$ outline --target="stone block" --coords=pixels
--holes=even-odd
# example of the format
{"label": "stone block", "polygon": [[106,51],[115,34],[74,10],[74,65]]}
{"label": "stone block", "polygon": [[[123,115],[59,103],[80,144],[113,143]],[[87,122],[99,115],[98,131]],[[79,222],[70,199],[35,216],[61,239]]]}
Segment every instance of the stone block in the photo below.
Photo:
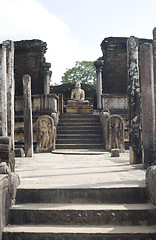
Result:
{"label": "stone block", "polygon": [[15,157],[24,157],[25,153],[24,155],[24,151],[23,148],[15,148],[14,153],[15,151]]}
{"label": "stone block", "polygon": [[93,107],[92,105],[82,105],[78,106],[80,105],[74,106],[70,106],[66,105],[65,108],[67,113],[87,113],[92,112],[90,111],[94,108]]}
{"label": "stone block", "polygon": [[156,166],[152,166],[148,168],[146,174],[146,182],[148,193],[149,198],[152,203],[156,205]]}
{"label": "stone block", "polygon": [[13,148],[11,141],[11,137],[0,137],[0,152],[1,162],[6,162],[9,167],[10,167],[11,171],[14,171],[15,165],[15,160]]}
{"label": "stone block", "polygon": [[111,149],[111,157],[119,157],[120,156],[119,151],[119,149]]}

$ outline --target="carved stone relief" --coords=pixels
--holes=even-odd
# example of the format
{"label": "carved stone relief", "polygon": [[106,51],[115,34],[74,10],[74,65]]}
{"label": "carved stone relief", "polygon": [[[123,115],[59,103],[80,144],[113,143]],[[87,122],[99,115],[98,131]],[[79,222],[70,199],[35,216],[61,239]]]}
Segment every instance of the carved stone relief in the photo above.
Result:
{"label": "carved stone relief", "polygon": [[107,123],[107,150],[116,149],[118,148],[121,151],[119,152],[124,152],[124,123],[123,118],[118,115],[112,115],[108,118]]}
{"label": "carved stone relief", "polygon": [[54,126],[54,121],[51,117],[47,115],[44,115],[39,117],[36,123],[36,127],[37,145],[36,152],[47,152],[52,150],[55,149],[55,142],[56,134],[56,130]]}

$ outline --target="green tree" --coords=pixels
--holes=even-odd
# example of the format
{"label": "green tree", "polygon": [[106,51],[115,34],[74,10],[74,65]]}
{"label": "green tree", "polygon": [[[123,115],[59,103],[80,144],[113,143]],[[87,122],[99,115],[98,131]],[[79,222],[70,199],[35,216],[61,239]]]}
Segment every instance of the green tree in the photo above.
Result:
{"label": "green tree", "polygon": [[90,61],[76,61],[75,65],[76,66],[70,69],[66,69],[68,70],[63,74],[62,79],[62,83],[73,83],[78,82],[88,84],[95,84],[96,80],[96,70],[94,66],[94,62]]}

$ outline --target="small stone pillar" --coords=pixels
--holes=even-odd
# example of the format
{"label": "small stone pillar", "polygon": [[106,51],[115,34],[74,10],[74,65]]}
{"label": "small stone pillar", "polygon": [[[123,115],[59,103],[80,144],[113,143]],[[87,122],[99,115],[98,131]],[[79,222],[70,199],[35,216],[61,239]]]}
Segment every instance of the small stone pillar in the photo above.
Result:
{"label": "small stone pillar", "polygon": [[141,136],[141,128],[140,111],[140,107],[141,103],[140,96],[141,95],[140,90],[139,72],[138,55],[138,39],[132,36],[127,40],[127,57],[128,77],[128,109],[129,129],[129,140],[130,160],[130,164],[137,164],[142,163],[142,155]]}
{"label": "small stone pillar", "polygon": [[97,103],[97,109],[100,109],[101,111],[102,107],[102,102],[101,98],[102,92],[102,71],[104,63],[104,60],[96,60],[94,63],[95,68],[96,66],[96,76],[97,80],[96,83],[96,87]]}
{"label": "small stone pillar", "polygon": [[8,40],[4,42],[3,43],[4,47],[5,45],[6,51],[6,68],[7,86],[7,120],[8,136],[11,136],[12,146],[13,150],[14,148],[14,94],[15,90],[14,75],[14,44],[12,41]]}
{"label": "small stone pillar", "polygon": [[2,136],[6,137],[7,135],[7,87],[6,82],[7,84],[6,77],[6,49],[3,43],[2,42],[2,47],[0,47],[0,136]]}
{"label": "small stone pillar", "polygon": [[32,118],[32,111],[31,94],[31,78],[28,74],[23,76],[23,88],[24,106],[24,133],[25,151],[25,156],[28,157],[32,157],[33,153],[33,135]]}
{"label": "small stone pillar", "polygon": [[48,101],[47,96],[50,92],[50,83],[52,72],[53,71],[49,71],[49,69],[51,66],[51,64],[46,62],[43,62],[42,65],[44,69],[44,87],[45,103],[45,109],[48,109]]}
{"label": "small stone pillar", "polygon": [[155,127],[155,105],[154,88],[154,84],[153,63],[153,49],[152,44],[146,43],[141,45],[140,50],[140,54],[141,62],[140,66],[141,82],[141,89],[142,109],[142,133],[143,139],[144,159],[144,167],[146,168],[150,166],[151,165],[156,164],[155,155],[155,132],[156,134]]}

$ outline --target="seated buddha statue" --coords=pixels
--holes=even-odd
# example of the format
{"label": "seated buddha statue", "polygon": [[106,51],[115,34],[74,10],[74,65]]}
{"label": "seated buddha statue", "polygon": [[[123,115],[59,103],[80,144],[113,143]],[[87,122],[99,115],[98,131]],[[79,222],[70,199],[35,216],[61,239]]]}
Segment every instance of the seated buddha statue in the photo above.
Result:
{"label": "seated buddha statue", "polygon": [[81,90],[81,85],[78,81],[75,85],[75,89],[72,90],[71,95],[71,100],[68,100],[68,104],[71,105],[78,105],[89,104],[89,101],[87,100],[85,100],[85,92],[82,88]]}

